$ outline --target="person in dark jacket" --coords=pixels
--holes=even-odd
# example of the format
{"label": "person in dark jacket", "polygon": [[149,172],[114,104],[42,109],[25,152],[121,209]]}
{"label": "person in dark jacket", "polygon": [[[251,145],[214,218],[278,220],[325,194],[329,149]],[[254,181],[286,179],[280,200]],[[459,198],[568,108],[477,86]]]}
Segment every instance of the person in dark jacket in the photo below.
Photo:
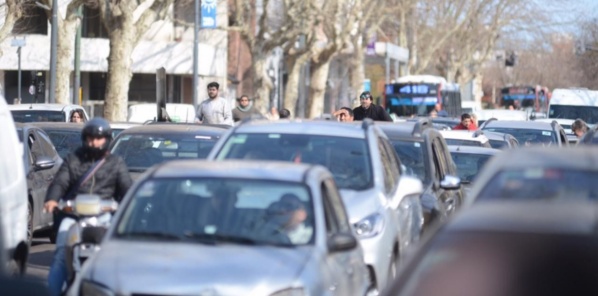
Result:
{"label": "person in dark jacket", "polygon": [[237,100],[239,105],[234,109],[232,111],[233,119],[235,122],[240,121],[246,118],[264,118],[264,116],[255,108],[247,95],[243,95]]}
{"label": "person in dark jacket", "polygon": [[375,121],[393,121],[389,114],[385,111],[383,107],[373,104],[372,100],[372,96],[370,92],[366,91],[360,95],[360,100],[361,106],[357,107],[353,109],[354,117],[354,121],[360,121],[366,118],[369,118]]}
{"label": "person in dark jacket", "polygon": [[[81,134],[82,146],[66,157],[47,193],[44,209],[49,212],[53,212],[61,199],[69,200],[75,198],[77,194],[96,194],[105,199],[114,199],[120,202],[133,182],[123,159],[118,156],[109,154],[108,148],[112,139],[112,133],[109,122],[101,118],[94,118],[86,123]],[[67,276],[65,250],[68,229],[75,223],[74,219],[66,217],[60,221],[57,233],[55,252],[48,276],[48,285],[52,296],[60,295]]]}

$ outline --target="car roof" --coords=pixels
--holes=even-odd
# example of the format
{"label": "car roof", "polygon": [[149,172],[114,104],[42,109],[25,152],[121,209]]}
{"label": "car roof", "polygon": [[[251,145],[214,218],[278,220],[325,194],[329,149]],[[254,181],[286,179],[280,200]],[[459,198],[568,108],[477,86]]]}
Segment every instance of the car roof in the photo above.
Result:
{"label": "car roof", "polygon": [[481,143],[485,143],[489,141],[487,137],[483,134],[477,134],[473,131],[459,130],[441,130],[440,133],[445,139],[451,139],[471,141],[479,142]]}
{"label": "car roof", "polygon": [[543,201],[520,201],[510,202],[502,200],[500,201],[488,201],[477,203],[465,209],[454,218],[447,226],[447,231],[490,231],[513,232],[577,234],[597,234],[598,216],[598,206],[595,202],[587,201],[576,201],[564,203],[551,203]]}
{"label": "car roof", "polygon": [[286,162],[268,161],[228,160],[218,161],[217,164],[211,161],[199,160],[174,160],[161,164],[152,174],[153,177],[164,178],[207,177],[232,178],[285,181],[290,182],[304,182],[306,172],[317,165],[302,164],[298,164]]}
{"label": "car roof", "polygon": [[25,124],[37,127],[47,131],[48,130],[56,130],[75,131],[79,132],[83,129],[84,125],[84,124],[71,123],[65,122],[32,122],[28,123],[25,123]]}
{"label": "car roof", "polygon": [[160,135],[165,134],[171,134],[175,133],[180,134],[201,134],[214,136],[218,136],[227,131],[224,128],[198,124],[161,124],[159,125],[144,125],[134,126],[124,130],[119,134],[119,136],[123,135],[134,134]]}
{"label": "car roof", "polygon": [[355,138],[365,138],[365,133],[362,127],[363,122],[347,123],[325,120],[304,120],[296,119],[294,120],[280,120],[276,121],[260,120],[253,120],[241,124],[235,127],[235,133],[270,133],[293,134],[301,134],[316,135]]}
{"label": "car roof", "polygon": [[504,141],[510,138],[514,138],[511,134],[499,132],[483,131],[484,136],[485,136],[490,140],[495,140]]}
{"label": "car roof", "polygon": [[523,129],[544,130],[548,130],[552,131],[553,130],[551,122],[529,121],[521,121],[499,120],[488,121],[488,123],[482,129],[493,128],[502,128]]}
{"label": "car roof", "polygon": [[9,110],[36,110],[57,111],[61,111],[65,109],[83,109],[83,107],[78,105],[70,104],[43,104],[39,103],[41,104],[23,104],[9,105]]}
{"label": "car roof", "polygon": [[496,159],[497,163],[497,167],[509,168],[544,167],[568,167],[589,170],[598,170],[598,150],[589,146],[585,147],[581,146],[573,146],[564,148],[554,147],[524,147],[512,150],[504,150]]}
{"label": "car roof", "polygon": [[473,146],[455,145],[448,145],[447,147],[451,153],[475,154],[492,155],[498,154],[498,153],[502,151],[502,150],[492,148],[482,147]]}

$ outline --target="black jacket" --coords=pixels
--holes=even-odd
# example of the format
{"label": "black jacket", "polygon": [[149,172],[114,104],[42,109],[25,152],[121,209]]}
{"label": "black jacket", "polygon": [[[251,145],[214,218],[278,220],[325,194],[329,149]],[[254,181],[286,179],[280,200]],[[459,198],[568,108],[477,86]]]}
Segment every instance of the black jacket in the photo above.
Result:
{"label": "black jacket", "polygon": [[125,163],[121,157],[113,155],[108,155],[105,162],[86,183],[81,186],[72,196],[65,196],[79,181],[82,176],[86,173],[96,161],[86,156],[82,148],[80,148],[68,155],[61,166],[47,192],[46,201],[52,200],[57,201],[63,199],[74,199],[77,194],[91,193],[100,195],[104,199],[114,198],[116,201],[120,202],[133,182],[132,181]]}
{"label": "black jacket", "polygon": [[354,114],[354,120],[359,121],[364,119],[369,118],[375,121],[393,121],[389,114],[385,111],[383,107],[371,104],[369,108],[365,109],[361,106],[354,108],[353,112]]}

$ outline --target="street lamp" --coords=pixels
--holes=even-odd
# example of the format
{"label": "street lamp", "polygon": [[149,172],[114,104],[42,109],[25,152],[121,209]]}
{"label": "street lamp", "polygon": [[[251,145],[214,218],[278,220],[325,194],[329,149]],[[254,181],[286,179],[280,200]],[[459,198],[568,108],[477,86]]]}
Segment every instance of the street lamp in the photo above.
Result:
{"label": "street lamp", "polygon": [[57,53],[57,28],[58,24],[57,20],[58,6],[58,0],[53,0],[51,8],[39,2],[35,1],[35,5],[49,11],[51,10],[51,24],[52,28],[51,33],[51,45],[50,68],[50,76],[49,103],[55,103],[56,75]]}

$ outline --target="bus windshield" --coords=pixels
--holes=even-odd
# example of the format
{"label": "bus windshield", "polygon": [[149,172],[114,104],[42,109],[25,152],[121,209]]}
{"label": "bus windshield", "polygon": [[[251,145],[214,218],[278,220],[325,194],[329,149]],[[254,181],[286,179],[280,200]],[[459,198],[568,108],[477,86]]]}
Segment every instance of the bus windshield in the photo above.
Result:
{"label": "bus windshield", "polygon": [[551,105],[549,112],[549,118],[575,119],[579,118],[583,120],[587,123],[594,124],[598,123],[598,107],[591,106],[587,106],[559,105]]}
{"label": "bus windshield", "polygon": [[398,116],[402,117],[419,116],[427,116],[428,114],[438,102],[438,84],[424,83],[415,84],[407,83],[397,83],[399,84],[388,85],[387,87],[386,108],[390,114],[394,113]]}

